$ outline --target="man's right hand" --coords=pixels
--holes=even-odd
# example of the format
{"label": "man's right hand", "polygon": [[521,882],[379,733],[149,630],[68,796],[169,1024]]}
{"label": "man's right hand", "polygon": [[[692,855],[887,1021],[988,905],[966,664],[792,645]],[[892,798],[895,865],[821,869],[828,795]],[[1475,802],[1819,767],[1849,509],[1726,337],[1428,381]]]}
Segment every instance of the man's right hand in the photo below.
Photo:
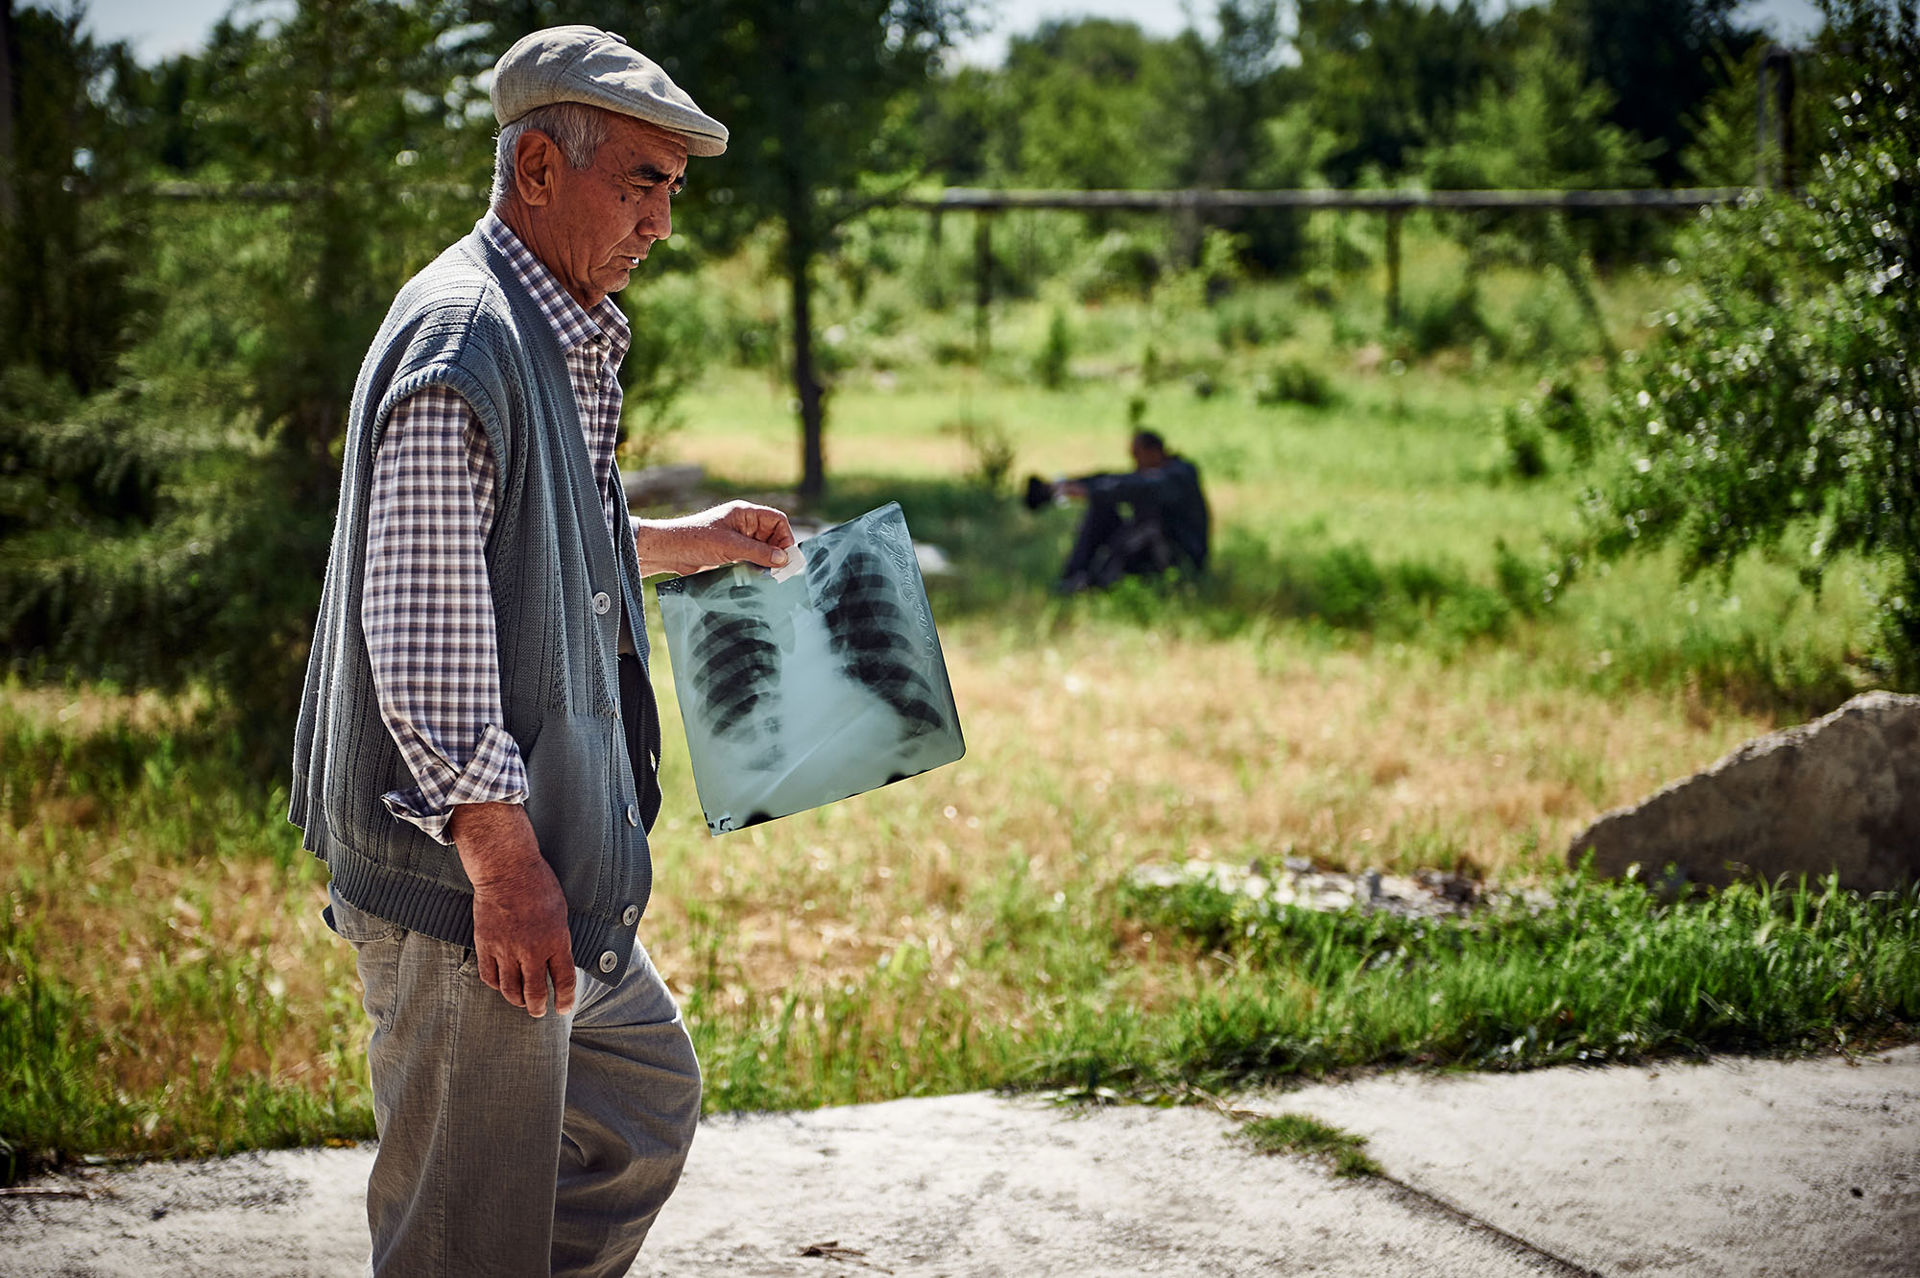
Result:
{"label": "man's right hand", "polygon": [[464,868],[474,887],[474,942],[481,980],[537,1019],[546,1013],[548,984],[551,977],[557,1011],[563,1015],[574,1010],[575,979],[565,897],[541,851],[523,806],[507,802],[456,805],[448,825]]}

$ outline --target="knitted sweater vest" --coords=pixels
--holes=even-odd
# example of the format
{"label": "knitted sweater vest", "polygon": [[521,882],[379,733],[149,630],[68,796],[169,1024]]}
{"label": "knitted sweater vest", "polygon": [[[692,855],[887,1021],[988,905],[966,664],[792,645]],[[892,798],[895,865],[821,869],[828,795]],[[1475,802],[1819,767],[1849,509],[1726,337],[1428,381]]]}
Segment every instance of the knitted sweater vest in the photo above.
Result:
{"label": "knitted sweater vest", "polygon": [[643,663],[648,655],[633,539],[610,540],[562,351],[549,324],[499,251],[477,230],[448,249],[401,290],[363,362],[351,406],[338,512],[295,737],[290,819],[304,830],[304,846],[328,863],[336,892],[369,913],[456,945],[472,946],[472,888],[455,851],[387,811],[381,795],[414,782],[380,716],[361,619],[370,490],[375,455],[396,404],[425,387],[445,386],[462,396],[484,428],[496,463],[498,499],[485,550],[496,620],[505,729],[521,750],[528,778],[527,815],[567,899],[574,962],[610,984],[621,979],[631,954],[633,927],[651,892],[651,865],[620,709],[617,648],[623,607]]}

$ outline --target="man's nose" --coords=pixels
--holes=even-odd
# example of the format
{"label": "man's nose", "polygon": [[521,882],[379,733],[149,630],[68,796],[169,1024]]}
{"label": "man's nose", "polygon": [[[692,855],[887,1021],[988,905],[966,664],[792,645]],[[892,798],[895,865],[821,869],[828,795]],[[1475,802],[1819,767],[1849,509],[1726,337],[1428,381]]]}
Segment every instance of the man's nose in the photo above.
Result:
{"label": "man's nose", "polygon": [[657,198],[657,202],[649,202],[637,229],[657,240],[663,240],[670,236],[672,229],[672,219],[670,198],[663,191]]}

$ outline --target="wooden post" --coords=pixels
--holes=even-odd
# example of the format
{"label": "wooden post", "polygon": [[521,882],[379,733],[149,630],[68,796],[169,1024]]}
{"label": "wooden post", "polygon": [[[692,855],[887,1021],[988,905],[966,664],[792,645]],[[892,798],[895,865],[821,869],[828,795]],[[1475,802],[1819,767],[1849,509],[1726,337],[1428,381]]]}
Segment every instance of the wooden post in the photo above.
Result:
{"label": "wooden post", "polygon": [[1401,319],[1401,225],[1403,210],[1391,207],[1387,212],[1386,236],[1387,280],[1386,305],[1387,324],[1391,328],[1399,328]]}
{"label": "wooden post", "polygon": [[975,239],[976,267],[976,299],[975,332],[976,358],[983,363],[990,352],[990,312],[992,281],[991,215],[983,210],[976,215]]}

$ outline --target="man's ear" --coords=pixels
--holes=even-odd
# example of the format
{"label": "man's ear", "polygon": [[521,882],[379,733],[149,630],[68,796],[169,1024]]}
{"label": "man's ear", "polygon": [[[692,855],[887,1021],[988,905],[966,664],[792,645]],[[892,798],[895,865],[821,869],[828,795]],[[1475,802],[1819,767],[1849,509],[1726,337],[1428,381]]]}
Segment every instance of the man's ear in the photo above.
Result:
{"label": "man's ear", "polygon": [[545,206],[554,200],[558,165],[565,162],[563,154],[553,139],[536,129],[529,128],[517,139],[513,168],[514,190],[523,204],[534,207]]}

